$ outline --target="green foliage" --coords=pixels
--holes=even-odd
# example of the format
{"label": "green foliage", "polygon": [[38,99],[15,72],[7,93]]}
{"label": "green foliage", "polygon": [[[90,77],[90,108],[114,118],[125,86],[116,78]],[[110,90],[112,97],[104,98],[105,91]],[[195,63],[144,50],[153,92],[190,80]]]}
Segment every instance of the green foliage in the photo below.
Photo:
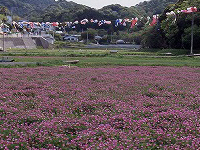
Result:
{"label": "green foliage", "polygon": [[98,10],[82,5],[75,3],[71,1],[67,1],[61,0],[57,1],[51,0],[44,0],[40,1],[36,0],[1,0],[1,4],[0,5],[7,7],[12,13],[24,18],[24,19],[28,19],[31,21],[57,21],[61,22],[79,20],[86,18],[91,19],[97,19],[114,20],[118,18],[127,18],[140,17],[144,17],[148,15],[152,15],[152,12],[159,12],[161,13],[167,5],[175,2],[177,0],[161,0],[163,1],[154,0],[147,2],[141,3],[138,5],[130,7],[124,7],[118,4],[109,5],[104,7],[103,8]]}
{"label": "green foliage", "polygon": [[168,53],[172,53],[170,54],[176,56],[189,54],[189,50],[185,49],[163,49],[156,52],[158,53],[156,54],[161,55],[166,55]]}
{"label": "green foliage", "polygon": [[[160,16],[159,20],[159,24],[156,25],[159,29],[158,31],[154,30],[157,28],[147,30],[145,34],[145,31],[144,31],[142,43],[145,47],[156,48],[168,47],[169,48],[175,48],[179,49],[181,48],[190,49],[191,41],[191,29],[192,15],[191,13],[187,14],[183,13],[177,14],[177,11],[184,10],[192,6],[194,6],[198,8],[200,7],[200,0],[188,0],[182,1],[184,0],[179,0],[176,4],[172,4],[165,8],[164,13]],[[200,25],[200,14],[198,13],[194,13],[194,49],[196,49],[195,53],[199,53],[200,45],[198,41],[199,41],[200,37],[199,35],[200,31],[199,29]],[[175,21],[175,16],[171,15],[172,16],[167,16],[166,13],[171,11],[174,11],[176,14],[176,19]],[[160,43],[155,43],[158,42]]]}
{"label": "green foliage", "polygon": [[97,33],[98,32],[94,29],[89,29],[86,31],[81,33],[81,38],[85,40],[89,39],[90,40],[94,40],[94,38]]}
{"label": "green foliage", "polygon": [[[200,57],[189,57],[183,56],[189,53],[189,51],[182,49],[141,49],[140,51],[136,50],[122,50],[118,49],[118,54],[111,54],[109,50],[99,50],[95,49],[91,50],[87,49],[82,49],[78,48],[78,49],[72,48],[74,49],[70,49],[38,50],[32,50],[28,53],[26,57],[18,57],[23,55],[26,50],[13,50],[13,56],[16,62],[25,62],[17,65],[1,64],[0,68],[4,67],[9,68],[29,67],[46,66],[54,66],[69,65],[64,62],[71,60],[79,60],[79,63],[75,64],[72,64],[72,66],[87,67],[120,66],[140,66],[138,65],[145,66],[153,65],[158,66],[187,66],[200,67]],[[15,93],[14,95],[18,97],[23,96],[32,97],[36,96],[32,93],[28,93]],[[36,105],[30,101],[28,107],[32,108]],[[7,115],[3,109],[0,112],[0,116]],[[166,58],[167,53],[171,53],[172,56]],[[34,56],[46,56],[44,57],[32,57]],[[28,62],[33,62],[29,65]],[[184,55],[182,56],[176,56],[178,55]],[[3,98],[2,101],[6,101]],[[15,54],[17,57],[14,57]],[[3,55],[7,55],[6,53]]]}
{"label": "green foliage", "polygon": [[54,37],[56,41],[61,41],[62,40],[62,36],[59,34],[54,34]]}
{"label": "green foliage", "polygon": [[[183,42],[183,46],[186,48],[190,48],[191,38],[191,27],[186,28],[184,29],[184,33],[182,37]],[[199,49],[200,47],[200,41],[199,43],[200,35],[200,27],[196,25],[194,25],[194,49]]]}
{"label": "green foliage", "polygon": [[142,2],[135,6],[139,9],[144,10],[147,15],[152,16],[154,14],[161,14],[166,7],[171,4],[173,4],[177,2],[177,0],[149,0],[151,1],[146,1]]}
{"label": "green foliage", "polygon": [[[6,17],[4,15],[0,14],[0,21],[2,20]],[[0,22],[0,23],[1,23],[2,22]]]}
{"label": "green foliage", "polygon": [[99,29],[97,33],[99,36],[103,36],[107,34],[107,31],[104,29]]}
{"label": "green foliage", "polygon": [[127,18],[140,17],[144,15],[140,13],[137,8],[133,6],[128,8],[129,7],[124,7],[118,4],[114,4],[106,6],[99,10],[101,14],[102,13],[104,17],[105,18],[111,20],[113,20],[119,18]]}
{"label": "green foliage", "polygon": [[104,35],[106,36],[103,36],[101,40],[98,42],[101,44],[106,44],[110,43],[110,36]]}
{"label": "green foliage", "polygon": [[143,46],[149,48],[163,48],[165,47],[164,40],[160,32],[161,32],[159,28],[156,27],[158,26],[152,26],[154,27],[149,27],[145,29],[145,32],[143,32],[142,39],[141,43],[142,43]]}
{"label": "green foliage", "polygon": [[143,36],[139,33],[135,33],[137,34],[133,35],[133,44],[140,45],[141,45],[142,37]]}
{"label": "green foliage", "polygon": [[7,7],[3,6],[0,5],[0,14],[7,15],[9,13],[9,9],[8,11]]}

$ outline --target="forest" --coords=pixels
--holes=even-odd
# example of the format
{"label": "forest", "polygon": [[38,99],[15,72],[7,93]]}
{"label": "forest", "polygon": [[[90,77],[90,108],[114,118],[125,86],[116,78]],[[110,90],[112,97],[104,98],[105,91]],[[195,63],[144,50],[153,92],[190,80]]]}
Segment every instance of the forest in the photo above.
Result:
{"label": "forest", "polygon": [[83,18],[92,19],[90,18],[110,20],[118,18],[131,17],[135,17],[139,15],[141,16],[145,16],[149,15],[150,16],[154,14],[161,14],[167,5],[171,4],[175,4],[176,0],[156,0],[146,1],[142,2],[135,6],[128,7],[124,7],[117,4],[115,5],[109,5],[97,10],[97,9],[92,8],[84,5],[81,5],[71,1],[61,0],[56,1],[52,0],[44,0],[40,1],[36,0],[1,0],[0,6],[4,6],[8,9],[8,13],[19,16],[20,17],[27,18],[31,21],[60,21],[58,22],[67,21],[73,21],[79,19],[85,19]]}

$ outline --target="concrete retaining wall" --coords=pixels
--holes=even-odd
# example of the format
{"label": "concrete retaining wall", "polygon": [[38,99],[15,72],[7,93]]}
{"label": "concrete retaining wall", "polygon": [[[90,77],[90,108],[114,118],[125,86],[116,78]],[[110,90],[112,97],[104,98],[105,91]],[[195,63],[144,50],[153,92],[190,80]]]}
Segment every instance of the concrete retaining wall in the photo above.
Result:
{"label": "concrete retaining wall", "polygon": [[[46,49],[49,48],[50,48],[51,44],[45,39],[42,37],[5,37],[4,39],[4,43],[5,49],[15,48],[30,49],[36,49],[37,47],[38,46]],[[1,36],[0,41],[0,46],[2,50],[3,47],[3,39]]]}

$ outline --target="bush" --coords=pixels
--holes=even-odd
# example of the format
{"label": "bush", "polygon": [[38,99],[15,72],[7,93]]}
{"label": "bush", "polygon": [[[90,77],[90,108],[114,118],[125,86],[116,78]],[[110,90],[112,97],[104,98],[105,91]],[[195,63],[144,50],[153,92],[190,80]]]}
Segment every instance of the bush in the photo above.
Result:
{"label": "bush", "polygon": [[56,41],[62,41],[63,40],[61,35],[59,34],[54,34],[54,37]]}
{"label": "bush", "polygon": [[142,47],[151,48],[163,48],[165,47],[164,40],[161,34],[161,32],[159,28],[156,27],[158,26],[153,26],[155,27],[150,27],[146,29],[146,32],[144,29],[144,32],[142,36],[142,39],[141,44],[144,46]]}
{"label": "bush", "polygon": [[94,29],[88,29],[88,30],[82,33],[81,32],[81,37],[83,40],[87,40],[87,38],[91,40],[93,40],[95,36],[97,33],[98,32]]}

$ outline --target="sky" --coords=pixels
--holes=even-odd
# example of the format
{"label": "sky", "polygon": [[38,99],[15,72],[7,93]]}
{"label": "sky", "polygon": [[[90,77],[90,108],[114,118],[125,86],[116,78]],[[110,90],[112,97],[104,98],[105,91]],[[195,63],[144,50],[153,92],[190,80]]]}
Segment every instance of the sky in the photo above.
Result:
{"label": "sky", "polygon": [[104,6],[106,6],[112,4],[119,4],[123,6],[127,6],[128,7],[137,5],[135,4],[140,4],[138,3],[142,2],[146,0],[69,0],[67,1],[72,1],[78,3],[78,4],[82,4],[93,8],[99,9],[103,7]]}

